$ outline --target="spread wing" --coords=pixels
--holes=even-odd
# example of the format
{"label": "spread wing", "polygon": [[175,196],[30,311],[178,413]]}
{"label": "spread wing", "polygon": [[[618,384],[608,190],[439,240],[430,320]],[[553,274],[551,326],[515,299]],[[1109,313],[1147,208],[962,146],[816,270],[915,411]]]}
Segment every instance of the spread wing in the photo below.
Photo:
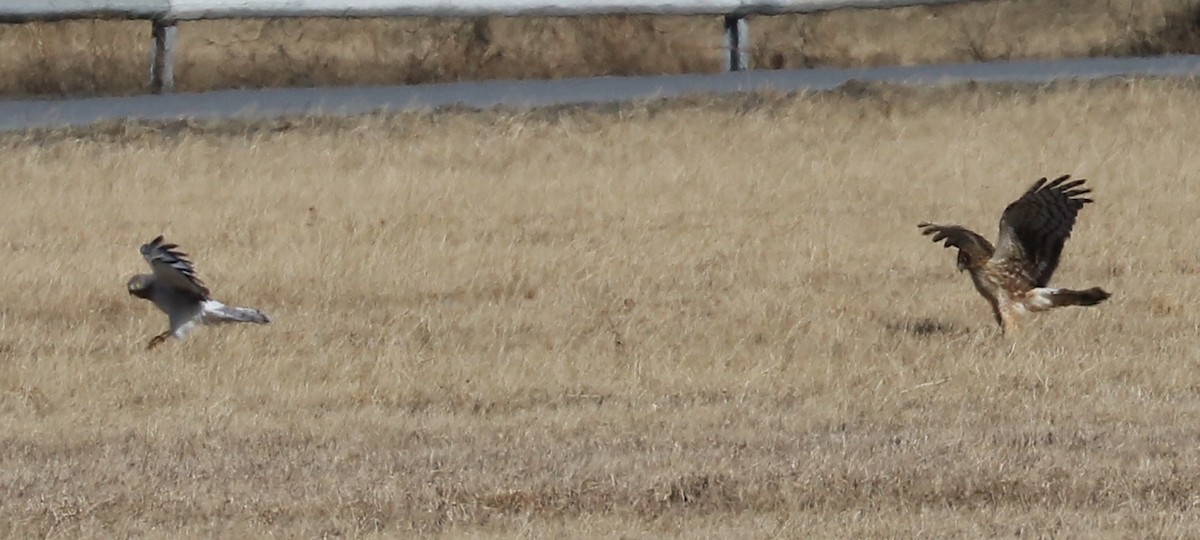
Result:
{"label": "spread wing", "polygon": [[140,251],[152,269],[156,284],[164,286],[190,296],[203,300],[209,299],[209,290],[197,276],[191,262],[186,259],[187,254],[175,250],[179,247],[175,244],[164,243],[164,237],[160,235],[149,243],[141,246]]}
{"label": "spread wing", "polygon": [[1035,182],[1031,188],[1005,209],[1001,218],[995,258],[1010,263],[1016,263],[1022,273],[1036,287],[1045,287],[1059,263],[1060,256],[1081,208],[1093,200],[1083,197],[1092,191],[1084,186],[1085,179],[1071,180],[1069,175],[1063,175],[1052,181],[1042,178]]}
{"label": "spread wing", "polygon": [[955,247],[970,257],[975,265],[979,265],[991,258],[994,252],[992,244],[984,237],[966,228],[955,225],[939,225],[928,223],[917,224],[923,235],[932,235],[934,242],[944,242],[944,248]]}

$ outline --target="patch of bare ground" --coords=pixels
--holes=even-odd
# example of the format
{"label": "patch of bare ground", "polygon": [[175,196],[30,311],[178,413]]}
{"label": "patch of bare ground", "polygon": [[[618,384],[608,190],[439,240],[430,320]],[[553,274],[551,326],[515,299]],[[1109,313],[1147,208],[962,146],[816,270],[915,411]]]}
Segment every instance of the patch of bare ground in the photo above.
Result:
{"label": "patch of bare ground", "polygon": [[[181,23],[176,75],[180,91],[254,87],[406,84],[471,80],[717,72],[723,68],[721,21],[715,17],[616,16],[571,18],[388,19],[345,20],[324,19],[226,20]],[[752,66],[761,69],[964,62],[1006,59],[1197,52],[1196,0],[992,0],[951,5],[880,10],[843,10],[811,14],[751,18]],[[0,95],[134,94],[146,91],[150,49],[148,22],[78,21],[72,22],[0,26]]]}
{"label": "patch of bare ground", "polygon": [[[0,138],[0,248],[4,261],[0,297],[0,535],[13,537],[388,536],[402,535],[663,537],[1120,535],[1184,536],[1196,527],[1195,486],[1200,476],[1200,340],[1193,307],[1200,292],[1200,255],[1187,243],[1200,206],[1200,157],[1193,151],[1200,87],[1193,81],[1115,80],[1039,87],[977,85],[922,89],[864,86],[849,91],[511,112],[455,111],[329,121],[299,119],[260,124],[112,125],[93,131],[27,133]],[[1105,287],[1115,296],[1100,306],[1037,315],[1016,338],[997,336],[986,304],[954,268],[954,256],[917,234],[920,221],[958,222],[991,235],[1002,209],[1037,177],[1068,172],[1091,180],[1096,202],[1083,211],[1054,284]],[[270,326],[208,328],[152,353],[142,347],[167,321],[147,303],[125,295],[124,278],[144,268],[136,246],[161,232],[185,247],[219,300],[264,308],[276,321]]]}

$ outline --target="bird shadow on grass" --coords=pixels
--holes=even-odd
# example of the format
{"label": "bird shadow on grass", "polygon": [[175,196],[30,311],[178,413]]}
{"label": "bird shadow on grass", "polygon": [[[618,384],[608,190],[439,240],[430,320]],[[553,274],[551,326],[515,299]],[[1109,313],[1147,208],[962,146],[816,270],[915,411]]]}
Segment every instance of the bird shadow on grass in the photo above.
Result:
{"label": "bird shadow on grass", "polygon": [[888,322],[885,326],[890,333],[897,334],[907,334],[921,338],[928,338],[936,336],[956,336],[969,333],[969,329],[950,323],[927,317]]}

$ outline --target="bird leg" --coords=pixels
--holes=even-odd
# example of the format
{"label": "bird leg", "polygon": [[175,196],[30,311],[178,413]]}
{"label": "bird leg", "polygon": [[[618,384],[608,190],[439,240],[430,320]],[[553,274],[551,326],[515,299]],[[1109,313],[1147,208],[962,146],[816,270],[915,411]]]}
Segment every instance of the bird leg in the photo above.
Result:
{"label": "bird leg", "polygon": [[166,341],[172,332],[168,331],[161,334],[154,336],[149,342],[147,346],[147,350],[152,350],[159,345]]}
{"label": "bird leg", "polygon": [[1011,305],[1001,307],[997,311],[999,315],[1001,329],[1003,334],[1007,336],[1016,335],[1020,329],[1021,312]]}

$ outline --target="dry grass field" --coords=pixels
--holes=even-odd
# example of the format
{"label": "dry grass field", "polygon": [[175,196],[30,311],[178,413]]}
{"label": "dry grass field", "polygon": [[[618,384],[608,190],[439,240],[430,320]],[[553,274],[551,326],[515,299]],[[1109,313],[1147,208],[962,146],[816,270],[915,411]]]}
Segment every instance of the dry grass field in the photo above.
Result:
{"label": "dry grass field", "polygon": [[[1200,213],[1200,155],[1194,151],[1200,83],[1134,80],[1044,87],[852,88],[840,92],[521,112],[443,112],[337,121],[299,120],[268,125],[116,126],[90,132],[28,134],[0,139],[0,273],[0,537],[401,537],[411,533],[460,537],[917,537],[980,536],[1183,537],[1196,531],[1200,456],[1199,253],[1192,233]],[[1091,180],[1096,202],[1084,209],[1054,284],[1106,287],[1115,297],[1098,307],[1037,315],[1017,337],[998,336],[985,303],[954,268],[954,255],[916,233],[919,220],[959,222],[993,236],[1000,211],[1038,176],[1068,172]],[[276,320],[269,326],[207,328],[151,353],[143,344],[167,325],[164,316],[124,291],[124,279],[145,269],[136,247],[160,232],[184,246],[219,300],[263,308]]]}
{"label": "dry grass field", "polygon": [[[301,20],[200,21],[181,24],[177,71],[179,91],[249,87],[419,83],[464,80],[710,72],[723,70],[721,21],[715,17],[624,17],[447,19]],[[842,10],[825,13],[752,18],[751,27],[752,65],[758,68],[907,64],[1094,55],[1139,55],[1200,51],[1200,4],[1193,0],[991,0],[974,3],[882,10]],[[78,21],[52,24],[0,25],[0,95],[131,94],[145,91],[151,49],[148,22]]]}

